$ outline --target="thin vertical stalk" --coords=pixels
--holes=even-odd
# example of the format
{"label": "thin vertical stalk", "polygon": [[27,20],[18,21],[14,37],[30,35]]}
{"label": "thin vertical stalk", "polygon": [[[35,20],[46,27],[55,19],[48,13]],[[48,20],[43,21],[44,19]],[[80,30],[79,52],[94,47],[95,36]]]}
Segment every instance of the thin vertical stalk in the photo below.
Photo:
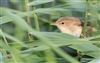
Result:
{"label": "thin vertical stalk", "polygon": [[85,21],[84,19],[85,23],[84,21],[83,33],[85,35],[84,38],[86,36],[87,26],[88,17],[89,7],[89,2],[90,1],[86,0],[86,3],[87,7],[86,5],[85,16]]}
{"label": "thin vertical stalk", "polygon": [[[39,24],[38,17],[35,13],[33,9],[33,14],[35,25],[35,29],[38,31],[40,31]],[[30,10],[30,7],[28,6],[29,0],[25,0],[26,8],[27,14],[28,16],[27,17],[27,21],[30,25],[31,24],[30,19],[28,14]]]}
{"label": "thin vertical stalk", "polygon": [[[31,26],[31,22],[29,14],[30,10],[30,8],[27,4],[29,3],[29,0],[25,0],[25,9],[27,14],[26,18],[27,22],[29,25],[30,26]],[[33,41],[33,40],[32,36],[28,33],[28,35],[29,41]],[[29,30],[28,32],[30,32]]]}
{"label": "thin vertical stalk", "polygon": [[29,14],[28,14],[30,10],[30,7],[26,4],[28,4],[29,0],[25,0],[25,7],[27,14],[27,15],[26,19],[28,24],[31,25],[30,18]]}
{"label": "thin vertical stalk", "polygon": [[35,28],[37,31],[41,31],[40,30],[39,24],[38,17],[33,10],[33,15],[35,24]]}
{"label": "thin vertical stalk", "polygon": [[[26,18],[27,22],[29,25],[30,26],[31,26],[31,22],[29,14],[30,10],[30,7],[28,6],[29,0],[25,0],[25,7],[27,14]],[[36,30],[39,31],[40,29],[39,28],[39,24],[37,15],[33,12],[34,17],[35,25]],[[32,36],[28,33],[29,41],[33,41],[33,40]],[[29,32],[30,32],[30,31],[29,30]]]}

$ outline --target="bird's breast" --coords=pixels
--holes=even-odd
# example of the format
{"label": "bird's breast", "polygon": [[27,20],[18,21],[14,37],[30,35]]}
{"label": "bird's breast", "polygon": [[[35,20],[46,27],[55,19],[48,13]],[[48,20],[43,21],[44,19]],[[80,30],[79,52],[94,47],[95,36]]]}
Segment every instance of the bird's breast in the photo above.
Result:
{"label": "bird's breast", "polygon": [[82,28],[73,28],[75,30],[72,30],[72,28],[65,27],[59,27],[60,31],[67,34],[77,37],[80,37],[82,30]]}

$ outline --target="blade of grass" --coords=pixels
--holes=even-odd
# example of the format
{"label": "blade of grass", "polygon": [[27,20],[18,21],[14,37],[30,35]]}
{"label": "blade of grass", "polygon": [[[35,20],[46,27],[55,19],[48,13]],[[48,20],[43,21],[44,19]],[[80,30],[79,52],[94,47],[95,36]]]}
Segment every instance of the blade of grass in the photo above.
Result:
{"label": "blade of grass", "polygon": [[[1,28],[0,31],[0,36],[4,36],[9,39],[14,41],[25,47],[27,47],[23,42],[19,40],[14,37],[12,37],[12,36],[5,33],[1,31]],[[8,44],[8,43],[7,42],[7,44]]]}
{"label": "blade of grass", "polygon": [[92,37],[86,38],[86,40],[90,40],[98,38],[100,38],[100,35],[96,35],[98,36],[94,36]]}
{"label": "blade of grass", "polygon": [[39,5],[42,4],[54,1],[55,0],[37,0],[33,1],[27,4],[29,6]]}

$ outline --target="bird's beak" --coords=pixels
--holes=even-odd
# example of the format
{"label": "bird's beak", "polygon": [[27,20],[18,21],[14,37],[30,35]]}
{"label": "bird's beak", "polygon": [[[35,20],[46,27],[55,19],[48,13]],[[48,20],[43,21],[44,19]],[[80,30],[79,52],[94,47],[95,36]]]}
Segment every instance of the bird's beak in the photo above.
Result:
{"label": "bird's beak", "polygon": [[50,25],[54,25],[55,26],[56,25],[55,21],[54,23],[50,23]]}

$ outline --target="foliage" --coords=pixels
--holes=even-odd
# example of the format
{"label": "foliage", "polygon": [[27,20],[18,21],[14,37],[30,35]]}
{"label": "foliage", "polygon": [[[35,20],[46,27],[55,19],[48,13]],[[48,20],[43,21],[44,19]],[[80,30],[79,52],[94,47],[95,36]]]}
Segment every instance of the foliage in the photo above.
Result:
{"label": "foliage", "polygon": [[[88,62],[85,60],[83,60],[83,62],[90,63],[99,63],[100,57],[100,17],[100,1],[98,0],[93,1],[91,0],[51,0],[10,0],[11,4],[13,4],[14,5],[8,8],[4,7],[0,7],[0,62],[9,63],[60,63],[60,61],[57,60],[60,59],[56,57],[54,52],[55,52],[63,58],[68,61],[72,63],[81,63],[75,59],[77,58],[72,57],[60,49],[61,46],[66,46],[70,47],[79,51],[84,55],[88,55],[94,57],[90,62]],[[84,38],[78,38],[62,33],[59,32],[57,28],[50,25],[52,22],[61,17],[62,16],[74,16],[79,17],[84,20],[84,21],[86,25],[88,21],[90,21],[96,29],[96,31],[92,33],[92,35],[88,37]],[[87,27],[85,25],[84,27],[84,34]],[[63,60],[61,60],[61,62],[62,63]],[[88,61],[88,58],[84,58],[87,59]],[[2,59],[4,60],[1,60]]]}

